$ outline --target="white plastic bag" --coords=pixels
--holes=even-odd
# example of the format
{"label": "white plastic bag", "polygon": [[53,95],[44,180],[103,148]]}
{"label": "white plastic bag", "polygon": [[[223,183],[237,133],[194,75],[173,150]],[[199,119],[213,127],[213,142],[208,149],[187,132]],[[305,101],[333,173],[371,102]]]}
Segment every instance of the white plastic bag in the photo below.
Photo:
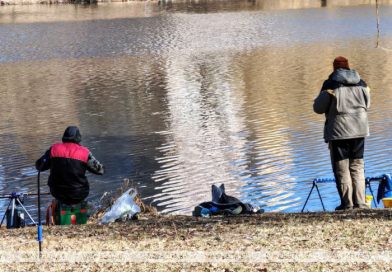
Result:
{"label": "white plastic bag", "polygon": [[135,203],[134,199],[137,193],[135,189],[132,188],[128,190],[116,200],[112,206],[109,211],[106,212],[100,222],[101,224],[105,224],[113,222],[118,219],[120,219],[126,216],[130,218],[141,211],[140,207]]}

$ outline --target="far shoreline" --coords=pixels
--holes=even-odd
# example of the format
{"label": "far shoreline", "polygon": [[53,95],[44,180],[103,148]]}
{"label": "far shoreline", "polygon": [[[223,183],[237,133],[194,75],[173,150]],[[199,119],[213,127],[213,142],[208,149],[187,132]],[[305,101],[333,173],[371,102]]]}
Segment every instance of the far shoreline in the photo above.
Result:
{"label": "far shoreline", "polygon": [[[217,2],[226,3],[247,2],[263,9],[288,9],[311,8],[333,7],[367,5],[375,5],[377,0],[371,0],[367,1],[359,0],[344,1],[338,0],[304,0],[300,1],[284,0],[277,1],[273,0],[254,0],[250,1],[246,0],[0,0],[0,6],[9,6],[32,5],[52,5],[85,4],[119,3],[138,3],[142,2],[163,3],[168,3],[177,4],[186,3],[205,4]],[[382,5],[386,4],[390,5],[392,4],[392,0],[379,0],[379,4]]]}
{"label": "far shoreline", "polygon": [[110,1],[102,0],[48,0],[0,0],[0,8],[3,6],[23,6],[40,5],[44,6],[67,5],[95,5],[100,4],[121,3],[142,3],[146,2],[157,3],[163,1],[161,0],[108,0]]}

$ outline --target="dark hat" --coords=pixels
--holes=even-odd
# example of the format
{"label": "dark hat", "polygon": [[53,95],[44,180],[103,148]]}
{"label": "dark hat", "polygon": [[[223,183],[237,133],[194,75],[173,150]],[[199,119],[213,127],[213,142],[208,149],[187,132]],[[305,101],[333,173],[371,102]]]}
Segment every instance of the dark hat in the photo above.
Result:
{"label": "dark hat", "polygon": [[339,69],[337,68],[350,69],[348,59],[346,59],[346,58],[342,56],[339,56],[335,58],[333,64],[334,70]]}
{"label": "dark hat", "polygon": [[79,128],[76,126],[71,126],[67,127],[64,133],[62,138],[62,142],[70,142],[77,143],[77,144],[81,142],[81,136]]}

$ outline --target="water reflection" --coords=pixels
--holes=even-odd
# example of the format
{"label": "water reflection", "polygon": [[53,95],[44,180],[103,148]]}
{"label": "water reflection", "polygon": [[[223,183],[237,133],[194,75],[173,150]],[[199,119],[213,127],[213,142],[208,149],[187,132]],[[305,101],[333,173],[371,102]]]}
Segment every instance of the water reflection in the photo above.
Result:
{"label": "water reflection", "polygon": [[[225,183],[229,193],[271,211],[298,211],[302,206],[313,178],[332,176],[326,145],[322,139],[323,116],[313,114],[311,105],[323,81],[331,71],[331,62],[336,55],[345,55],[373,89],[373,105],[369,114],[371,134],[366,147],[366,175],[379,175],[390,170],[391,128],[392,61],[390,51],[374,49],[375,26],[372,7],[257,12],[251,11],[186,14],[186,9],[136,18],[58,22],[47,24],[39,23],[7,24],[8,17],[1,17],[0,78],[0,101],[4,109],[0,117],[0,189],[4,194],[13,190],[34,191],[36,179],[32,163],[54,142],[59,141],[65,127],[71,124],[80,126],[84,138],[83,142],[107,168],[107,176],[91,176],[91,199],[97,199],[104,191],[116,189],[125,177],[132,179],[140,189],[143,196],[166,213],[189,213],[194,205],[210,198],[210,184]],[[337,204],[337,194],[333,185],[322,185],[321,189],[330,210]],[[392,45],[390,17],[385,17],[382,42],[386,47]],[[314,198],[308,209],[320,209]],[[392,9],[384,6],[383,15],[392,15]],[[90,16],[88,10],[80,12]]]}
{"label": "water reflection", "polygon": [[[160,170],[155,172],[154,179],[164,183],[158,188],[163,190],[162,194],[154,196],[155,201],[162,201],[161,205],[167,205],[165,211],[170,212],[174,210],[188,210],[192,207],[191,203],[200,202],[209,194],[210,185],[216,183],[226,183],[229,190],[234,193],[239,191],[241,184],[238,179],[245,169],[247,159],[246,154],[247,130],[245,126],[245,117],[241,115],[243,110],[242,83],[236,80],[236,71],[231,69],[232,65],[230,56],[217,57],[211,56],[200,59],[194,56],[172,56],[167,61],[165,70],[167,76],[166,81],[168,113],[166,120],[169,126],[166,131],[159,132],[166,140],[160,148],[162,155],[156,159],[161,163]],[[170,201],[164,202],[168,197]]]}

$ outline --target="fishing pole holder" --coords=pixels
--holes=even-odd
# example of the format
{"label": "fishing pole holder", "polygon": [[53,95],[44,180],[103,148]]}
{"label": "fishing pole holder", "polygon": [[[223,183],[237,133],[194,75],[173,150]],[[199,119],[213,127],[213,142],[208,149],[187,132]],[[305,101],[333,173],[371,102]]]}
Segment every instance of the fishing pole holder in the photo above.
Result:
{"label": "fishing pole holder", "polygon": [[6,226],[8,229],[13,228],[18,228],[26,226],[25,215],[26,214],[32,222],[33,226],[37,224],[32,217],[23,204],[26,196],[39,195],[37,194],[33,194],[17,192],[12,192],[11,194],[5,195],[0,195],[0,199],[10,199],[6,210],[0,223],[0,228],[3,224],[5,217],[7,222]]}
{"label": "fishing pole holder", "polygon": [[[315,188],[316,188],[318,195],[319,198],[324,211],[326,211],[322,197],[319,189],[318,184],[327,183],[336,183],[336,180],[333,178],[323,178],[319,179],[317,178],[315,179],[314,179],[312,183],[313,183],[312,187],[309,193],[301,212],[303,212],[305,208],[314,189]],[[367,187],[369,190],[373,198],[373,202],[376,208],[377,206],[378,208],[377,204],[373,191],[371,187],[371,182],[375,182],[375,181],[379,182],[385,178],[384,176],[381,176],[377,177],[369,177],[365,178],[365,191]]]}

